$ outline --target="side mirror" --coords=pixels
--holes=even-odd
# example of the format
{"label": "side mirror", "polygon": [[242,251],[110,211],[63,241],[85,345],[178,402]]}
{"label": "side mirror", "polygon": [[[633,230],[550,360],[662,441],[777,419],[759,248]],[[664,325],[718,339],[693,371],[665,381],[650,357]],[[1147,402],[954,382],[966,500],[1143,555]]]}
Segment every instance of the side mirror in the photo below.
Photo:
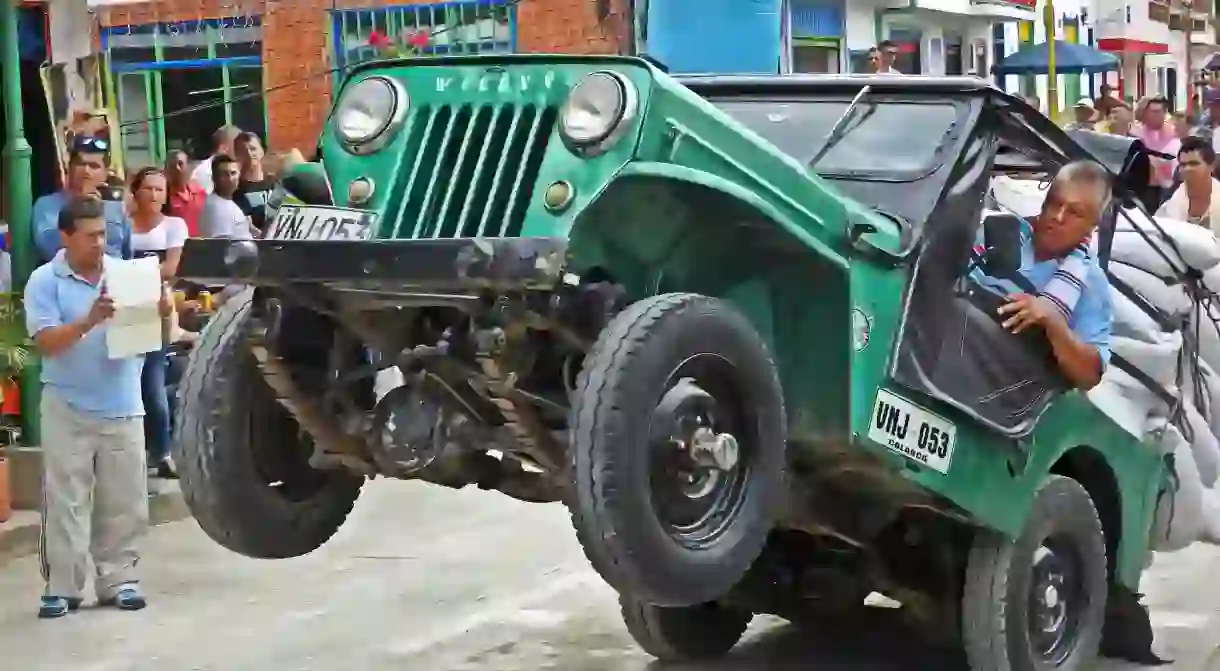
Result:
{"label": "side mirror", "polygon": [[1014,215],[1004,214],[995,214],[984,218],[984,243],[986,250],[984,257],[984,272],[989,276],[998,278],[1011,277],[1019,272],[1021,265],[1021,220]]}

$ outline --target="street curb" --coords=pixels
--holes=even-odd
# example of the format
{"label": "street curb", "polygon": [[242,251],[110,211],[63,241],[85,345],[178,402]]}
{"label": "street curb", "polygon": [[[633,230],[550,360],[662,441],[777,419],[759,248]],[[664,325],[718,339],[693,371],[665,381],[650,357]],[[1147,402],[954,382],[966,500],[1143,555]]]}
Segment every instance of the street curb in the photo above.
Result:
{"label": "street curb", "polygon": [[[17,524],[0,525],[0,564],[24,556],[37,552],[40,534],[40,518],[34,515],[31,521]],[[163,491],[152,496],[149,501],[149,516],[150,526],[159,525],[181,520],[191,516],[181,493],[175,483]]]}

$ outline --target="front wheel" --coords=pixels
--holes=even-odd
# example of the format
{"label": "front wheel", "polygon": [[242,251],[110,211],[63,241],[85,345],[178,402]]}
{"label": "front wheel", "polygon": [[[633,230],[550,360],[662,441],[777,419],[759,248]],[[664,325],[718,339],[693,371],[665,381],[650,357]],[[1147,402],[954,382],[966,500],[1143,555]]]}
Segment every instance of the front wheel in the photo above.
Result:
{"label": "front wheel", "polygon": [[687,607],[669,608],[647,604],[626,596],[620,596],[620,608],[628,631],[644,651],[663,662],[682,662],[712,659],[725,655],[737,644],[752,619],[750,612],[715,603]]}
{"label": "front wheel", "polygon": [[721,599],[745,574],[763,550],[785,490],[784,466],[785,416],[780,382],[766,348],[746,318],[723,301],[693,294],[667,294],[641,300],[614,317],[584,361],[569,421],[574,494],[569,503],[577,536],[595,569],[617,590],[658,606],[691,606]]}
{"label": "front wheel", "polygon": [[251,310],[252,290],[228,300],[203,332],[189,360],[179,387],[176,423],[177,450],[176,459],[184,498],[200,527],[215,541],[234,552],[257,558],[287,558],[307,554],[325,543],[346,519],[360,491],[364,478],[343,472],[314,470],[309,464],[313,444],[277,400],[258,369],[247,341],[255,326]]}
{"label": "front wheel", "polygon": [[1087,667],[1096,660],[1105,617],[1107,593],[1107,555],[1104,531],[1090,494],[1075,480],[1053,475],[1037,493],[1026,526],[1015,541],[990,532],[980,532],[969,555],[962,609],[962,637],[972,671],[1041,671],[1059,669],[1073,671]]}

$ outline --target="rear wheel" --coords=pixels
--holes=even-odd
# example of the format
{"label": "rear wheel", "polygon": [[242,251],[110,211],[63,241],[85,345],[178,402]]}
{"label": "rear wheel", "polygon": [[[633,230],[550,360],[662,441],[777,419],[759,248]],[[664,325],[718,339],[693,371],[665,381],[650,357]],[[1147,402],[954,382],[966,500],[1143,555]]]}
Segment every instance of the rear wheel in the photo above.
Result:
{"label": "rear wheel", "polygon": [[679,662],[712,659],[725,655],[737,644],[753,617],[751,613],[715,603],[684,607],[670,608],[651,605],[620,595],[620,604],[623,618],[629,632],[637,643],[649,654],[665,662]]}
{"label": "rear wheel", "polygon": [[1075,670],[1085,668],[1096,661],[1104,621],[1107,595],[1107,560],[1104,530],[1089,494],[1076,480],[1053,475],[1037,493],[1025,528],[1016,540],[981,531],[969,555],[962,611],[962,635],[971,668],[975,671],[1043,671],[1051,669]]}
{"label": "rear wheel", "polygon": [[285,558],[303,555],[321,546],[336,532],[352,509],[364,479],[344,472],[315,470],[308,464],[313,445],[288,412],[279,404],[259,371],[246,342],[254,326],[251,310],[252,290],[227,301],[204,331],[192,354],[179,388],[176,424],[177,463],[184,498],[202,529],[217,542],[236,553],[258,558]]}
{"label": "rear wheel", "polygon": [[641,300],[614,317],[586,358],[574,398],[569,426],[575,488],[570,507],[578,537],[595,569],[619,591],[653,604],[676,607],[702,604],[722,598],[744,575],[762,551],[785,490],[784,469],[785,421],[781,387],[766,348],[747,320],[721,300],[690,294],[669,294]]}

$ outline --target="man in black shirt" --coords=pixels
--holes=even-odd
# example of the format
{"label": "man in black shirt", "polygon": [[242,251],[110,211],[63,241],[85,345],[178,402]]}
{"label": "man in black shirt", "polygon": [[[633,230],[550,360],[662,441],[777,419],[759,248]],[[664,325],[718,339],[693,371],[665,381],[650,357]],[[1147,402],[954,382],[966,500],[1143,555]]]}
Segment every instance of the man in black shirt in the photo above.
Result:
{"label": "man in black shirt", "polygon": [[265,172],[263,161],[265,154],[261,141],[255,133],[243,132],[234,141],[234,149],[241,171],[239,186],[232,199],[251,220],[252,225],[260,231],[265,231],[267,201],[276,184],[276,177]]}

